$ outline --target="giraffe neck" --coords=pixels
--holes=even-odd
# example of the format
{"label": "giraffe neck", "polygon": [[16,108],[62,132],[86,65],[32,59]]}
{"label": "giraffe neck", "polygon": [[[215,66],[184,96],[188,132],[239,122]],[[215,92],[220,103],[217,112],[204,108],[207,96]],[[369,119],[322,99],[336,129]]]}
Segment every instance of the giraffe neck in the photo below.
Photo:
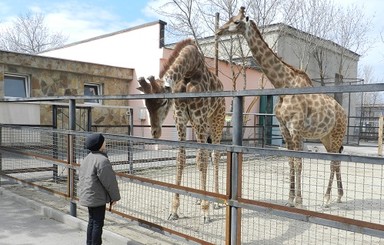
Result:
{"label": "giraffe neck", "polygon": [[268,45],[264,40],[262,36],[255,23],[251,20],[249,20],[245,31],[244,36],[251,50],[252,54],[254,58],[261,67],[263,71],[275,88],[292,87],[301,87],[294,78],[295,73],[293,68],[284,62],[270,49]]}
{"label": "giraffe neck", "polygon": [[181,50],[178,56],[175,60],[169,67],[167,71],[165,72],[163,76],[166,86],[175,87],[177,82],[182,81],[186,78],[188,78],[194,75],[194,73],[201,69],[203,65],[202,59],[199,51],[195,45],[188,45]]}

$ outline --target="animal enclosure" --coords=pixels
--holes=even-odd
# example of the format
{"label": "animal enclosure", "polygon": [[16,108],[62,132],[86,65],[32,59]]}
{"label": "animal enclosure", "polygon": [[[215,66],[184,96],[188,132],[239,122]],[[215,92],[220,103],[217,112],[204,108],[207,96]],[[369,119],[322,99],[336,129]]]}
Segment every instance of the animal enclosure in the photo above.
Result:
{"label": "animal enclosure", "polygon": [[[232,94],[236,101],[232,124],[231,133],[234,137],[233,144],[201,144],[193,142],[182,142],[118,135],[105,134],[108,144],[108,155],[118,176],[122,199],[112,211],[130,220],[134,220],[157,231],[173,234],[181,238],[183,243],[218,244],[379,244],[384,243],[384,182],[384,158],[368,155],[368,148],[358,154],[359,150],[349,146],[345,146],[344,154],[326,154],[317,143],[312,148],[318,147],[318,152],[295,152],[278,149],[241,146],[241,137],[238,133],[241,129],[241,109],[236,105],[240,105],[242,94]],[[1,125],[0,164],[2,177],[29,184],[65,197],[62,202],[77,202],[76,188],[77,182],[77,171],[81,160],[87,153],[83,146],[87,132],[67,131],[5,125]],[[219,171],[219,193],[213,192],[213,164],[208,164],[208,191],[199,190],[199,173],[195,163],[196,150],[200,148],[219,150],[222,154]],[[288,157],[303,157],[303,176],[302,180],[303,204],[302,209],[286,207],[289,189],[289,174]],[[342,161],[341,170],[345,193],[340,203],[336,203],[337,189],[333,184],[330,208],[323,207],[323,199],[330,172],[329,163],[333,159]],[[176,161],[178,147],[185,147],[187,163],[184,173],[181,186],[175,185]],[[180,193],[179,220],[168,220],[173,194]],[[201,211],[196,202],[202,199],[209,201],[211,222],[204,224],[201,220]],[[277,93],[282,92],[277,90],[266,91],[262,93]],[[213,203],[219,204],[219,208],[213,209]],[[251,91],[253,95],[260,92]]]}

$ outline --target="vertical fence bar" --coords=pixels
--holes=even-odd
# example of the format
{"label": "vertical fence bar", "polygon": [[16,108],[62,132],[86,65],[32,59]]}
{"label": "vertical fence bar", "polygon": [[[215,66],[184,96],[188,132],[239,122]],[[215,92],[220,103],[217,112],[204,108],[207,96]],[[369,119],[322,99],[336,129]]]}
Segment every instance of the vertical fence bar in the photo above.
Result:
{"label": "vertical fence bar", "polygon": [[[53,140],[52,154],[53,158],[58,159],[58,136],[56,131],[58,127],[58,112],[57,114],[58,109],[57,105],[52,105],[52,127],[55,131],[53,133],[52,138],[53,136],[52,142]],[[53,178],[54,182],[58,183],[58,166],[57,164],[53,164]]]}
{"label": "vertical fence bar", "polygon": [[[68,173],[69,188],[70,206],[70,214],[76,218],[77,214],[75,199],[75,172],[73,166],[75,162],[75,153],[74,144],[75,140],[73,134],[69,134],[68,139],[68,149],[69,155],[68,153],[70,167]],[[76,103],[74,99],[69,100],[69,122],[70,130],[73,131],[76,129]]]}
{"label": "vertical fence bar", "polygon": [[[133,174],[133,143],[131,139],[128,139],[128,159],[129,173],[132,174]],[[129,125],[128,127],[129,131],[128,133],[131,137],[133,134],[133,108],[130,108],[129,111]]]}
{"label": "vertical fence bar", "polygon": [[[238,97],[233,98],[233,133],[232,140],[234,145],[242,146],[243,126],[243,97]],[[238,184],[242,181],[241,173],[241,169],[239,165],[241,162],[242,157],[241,156],[242,153],[232,153],[231,179],[231,192],[230,197],[231,201],[236,201],[241,193],[240,187],[242,187]],[[230,218],[231,230],[230,239],[231,245],[241,245],[241,210],[236,207],[230,207]]]}
{"label": "vertical fence bar", "polygon": [[[1,186],[2,170],[2,154],[0,150],[0,186]],[[3,127],[4,126],[0,125],[0,149],[1,147],[3,142],[2,141],[2,131]]]}
{"label": "vertical fence bar", "polygon": [[384,118],[382,114],[379,118],[379,122],[378,139],[378,156],[382,156],[382,150],[383,138],[383,134]]}
{"label": "vertical fence bar", "polygon": [[92,131],[92,107],[88,107],[87,110],[87,131]]}
{"label": "vertical fence bar", "polygon": [[[214,57],[215,65],[215,75],[218,76],[218,72],[219,60],[218,56],[219,52],[219,46],[218,37],[219,36],[215,35],[215,53]],[[219,29],[219,25],[220,15],[217,11],[215,14],[215,34],[218,29]]]}

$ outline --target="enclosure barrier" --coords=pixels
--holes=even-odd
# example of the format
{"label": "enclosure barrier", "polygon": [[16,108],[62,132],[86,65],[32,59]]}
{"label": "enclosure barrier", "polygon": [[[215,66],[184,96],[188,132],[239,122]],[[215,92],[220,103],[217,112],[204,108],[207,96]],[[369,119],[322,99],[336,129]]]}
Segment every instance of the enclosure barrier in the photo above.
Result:
{"label": "enclosure barrier", "polygon": [[[234,94],[234,113],[232,125],[233,144],[218,145],[202,144],[191,142],[180,142],[119,135],[105,134],[108,143],[109,157],[118,176],[118,180],[122,198],[113,210],[117,214],[140,223],[159,232],[174,234],[190,242],[205,244],[358,244],[380,244],[384,242],[384,179],[384,159],[380,157],[357,155],[353,152],[344,154],[331,154],[316,152],[295,152],[283,150],[242,146],[242,100],[244,95]],[[6,125],[1,125],[0,164],[1,176],[32,185],[61,195],[72,202],[77,203],[77,171],[81,160],[87,153],[84,147],[84,140],[88,133],[84,132],[54,130]],[[208,191],[202,191],[199,186],[199,173],[195,165],[196,150],[200,148],[222,151],[219,179],[219,193],[213,193],[213,165],[208,165]],[[289,188],[289,174],[288,157],[303,157],[303,208],[293,208],[286,206]],[[330,172],[329,160],[342,160],[342,176],[345,192],[341,203],[337,203],[333,195],[330,207],[324,207],[322,203]],[[187,163],[184,172],[182,186],[174,185],[178,147],[185,147]],[[207,200],[212,204],[210,210],[211,222],[202,224],[200,207],[193,204],[202,199]],[[174,192],[180,194],[179,220],[167,220]],[[215,203],[219,204],[217,209],[212,208]],[[332,193],[336,194],[336,186]]]}

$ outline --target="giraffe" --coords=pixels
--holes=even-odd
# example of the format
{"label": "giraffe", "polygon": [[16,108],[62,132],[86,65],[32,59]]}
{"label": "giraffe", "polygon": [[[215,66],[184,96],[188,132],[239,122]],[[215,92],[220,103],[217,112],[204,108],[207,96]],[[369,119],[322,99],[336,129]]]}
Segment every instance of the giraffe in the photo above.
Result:
{"label": "giraffe", "polygon": [[[199,143],[206,143],[209,137],[213,144],[220,144],[225,118],[225,98],[221,97],[209,97],[207,98],[181,98],[172,100],[164,98],[158,99],[146,99],[145,103],[149,113],[152,137],[157,138],[161,137],[161,126],[173,103],[174,106],[174,118],[176,125],[179,141],[186,141],[186,130],[188,122],[191,124],[195,132],[196,138]],[[169,59],[160,72],[159,79],[156,79],[152,76],[148,78],[149,84],[142,76],[138,81],[141,86],[138,89],[146,94],[170,93],[174,93],[186,92],[184,93],[219,91],[223,91],[223,85],[216,75],[209,70],[204,61],[204,57],[199,51],[194,41],[190,39],[187,39],[178,43],[175,48]],[[196,161],[200,174],[200,186],[202,190],[206,191],[208,157],[208,151],[204,149],[199,149],[196,157]],[[184,147],[180,147],[178,153],[176,162],[177,166],[176,179],[176,185],[180,185],[185,164],[186,158]],[[218,194],[218,168],[220,156],[219,152],[213,150],[214,180],[214,191]],[[180,198],[177,192],[174,196],[171,209],[171,213],[168,219],[176,221],[179,217],[177,213],[180,205]],[[209,212],[209,201],[202,200],[201,205],[203,222],[206,223],[210,221]],[[219,207],[215,204],[215,208]]]}
{"label": "giraffe", "polygon": [[[322,94],[302,94],[300,95],[281,95],[278,102],[275,107],[275,115],[279,122],[280,129],[288,150],[303,151],[303,139],[320,139],[328,153],[341,153],[343,149],[342,143],[346,130],[347,119],[343,107],[332,97]],[[223,35],[240,34],[245,38],[254,58],[275,88],[313,87],[312,83],[308,75],[303,71],[294,68],[283,61],[272,51],[264,40],[254,21],[245,16],[245,7],[241,7],[238,15],[233,17],[226,23],[219,28],[216,34],[219,36]],[[289,192],[288,205],[292,207],[302,207],[301,179],[302,171],[302,158],[289,158],[290,174],[290,187]],[[326,192],[325,193],[323,203],[327,208],[330,204],[330,197],[332,185],[335,174],[337,179],[338,193],[337,202],[341,202],[343,191],[340,168],[340,161],[332,160],[330,166],[331,172]]]}

